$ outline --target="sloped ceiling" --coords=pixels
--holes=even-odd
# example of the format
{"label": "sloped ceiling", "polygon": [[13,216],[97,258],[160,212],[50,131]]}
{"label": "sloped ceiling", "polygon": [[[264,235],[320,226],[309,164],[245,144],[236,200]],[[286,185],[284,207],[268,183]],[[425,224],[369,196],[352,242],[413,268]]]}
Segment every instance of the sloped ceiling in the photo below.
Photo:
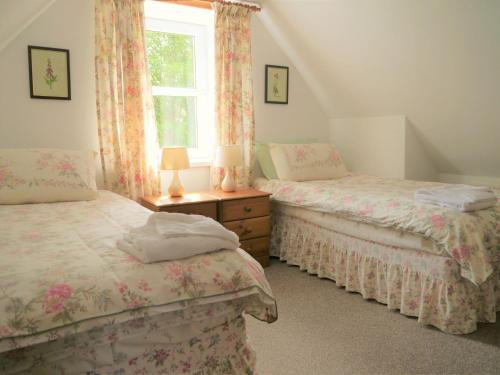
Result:
{"label": "sloped ceiling", "polygon": [[55,0],[0,0],[0,51],[4,48],[32,22],[53,4]]}
{"label": "sloped ceiling", "polygon": [[312,88],[329,118],[405,114],[440,172],[484,176],[500,176],[500,1],[496,0],[302,0],[264,0],[263,18],[272,19],[273,25],[286,40],[285,48],[291,48],[298,54],[304,77],[311,76]]}

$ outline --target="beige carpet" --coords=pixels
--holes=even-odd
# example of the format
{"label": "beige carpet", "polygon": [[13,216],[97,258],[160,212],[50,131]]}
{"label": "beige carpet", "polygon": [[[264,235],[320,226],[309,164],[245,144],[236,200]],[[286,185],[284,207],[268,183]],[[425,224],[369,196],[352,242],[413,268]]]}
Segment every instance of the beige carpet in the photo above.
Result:
{"label": "beige carpet", "polygon": [[385,305],[365,300],[359,295],[337,288],[333,282],[309,275],[295,267],[273,260],[266,272],[278,302],[279,320],[272,324],[264,323],[248,316],[248,336],[257,353],[259,375],[304,374],[311,375],[344,374],[500,374],[500,322],[493,324],[480,324],[478,332],[464,336],[456,336],[443,333],[435,329],[419,325],[416,320],[388,310]]}

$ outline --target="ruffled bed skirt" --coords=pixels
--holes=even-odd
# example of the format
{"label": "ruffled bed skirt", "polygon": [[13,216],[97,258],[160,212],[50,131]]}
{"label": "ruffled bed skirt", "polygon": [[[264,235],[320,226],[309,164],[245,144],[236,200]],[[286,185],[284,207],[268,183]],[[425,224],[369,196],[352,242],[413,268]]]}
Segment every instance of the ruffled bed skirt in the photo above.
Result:
{"label": "ruffled bed skirt", "polygon": [[417,317],[419,323],[434,326],[445,332],[455,334],[466,334],[476,330],[478,322],[495,322],[500,306],[500,273],[498,268],[480,288],[460,276],[458,264],[450,258],[419,251],[393,247],[341,234],[293,216],[285,215],[274,209],[272,217],[271,254],[312,274],[333,280],[348,291],[358,292],[366,299],[373,299],[388,306],[392,310],[398,310],[405,315]]}

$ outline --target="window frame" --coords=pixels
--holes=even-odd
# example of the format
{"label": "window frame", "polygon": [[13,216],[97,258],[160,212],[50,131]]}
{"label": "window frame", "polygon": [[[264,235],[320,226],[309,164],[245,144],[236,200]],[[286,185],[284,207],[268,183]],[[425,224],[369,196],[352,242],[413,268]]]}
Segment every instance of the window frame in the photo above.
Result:
{"label": "window frame", "polygon": [[149,31],[164,32],[191,36],[195,38],[194,47],[195,83],[194,88],[182,88],[158,86],[152,86],[152,96],[181,96],[196,97],[196,148],[187,148],[191,166],[209,165],[212,156],[213,136],[215,123],[214,96],[214,20],[213,11],[204,9],[193,8],[176,5],[147,1],[145,5],[145,29]]}

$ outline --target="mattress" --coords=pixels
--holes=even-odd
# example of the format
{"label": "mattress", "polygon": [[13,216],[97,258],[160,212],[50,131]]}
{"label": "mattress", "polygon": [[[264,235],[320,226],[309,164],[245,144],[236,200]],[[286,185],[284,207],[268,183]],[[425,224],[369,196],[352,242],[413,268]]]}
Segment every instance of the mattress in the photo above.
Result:
{"label": "mattress", "polygon": [[[380,227],[370,224],[349,220],[341,217],[337,217],[333,214],[325,212],[316,211],[301,207],[297,207],[279,203],[273,201],[272,208],[272,212],[279,215],[286,215],[290,217],[298,218],[306,222],[314,224],[325,229],[344,234],[357,238],[389,246],[412,250],[417,250],[439,255],[445,255],[445,253],[440,249],[429,238],[419,235],[389,228]],[[272,255],[277,256],[280,254],[273,254]]]}
{"label": "mattress", "polygon": [[0,206],[0,252],[2,259],[0,266],[0,352],[51,341],[83,332],[88,332],[110,324],[118,324],[143,317],[180,312],[188,308],[231,301],[243,301],[242,311],[268,322],[274,321],[277,315],[275,301],[261,266],[244,251],[221,251],[169,262],[144,264],[118,249],[115,242],[130,228],[144,225],[151,212],[134,202],[111,192],[100,191],[98,199],[92,201]]}

